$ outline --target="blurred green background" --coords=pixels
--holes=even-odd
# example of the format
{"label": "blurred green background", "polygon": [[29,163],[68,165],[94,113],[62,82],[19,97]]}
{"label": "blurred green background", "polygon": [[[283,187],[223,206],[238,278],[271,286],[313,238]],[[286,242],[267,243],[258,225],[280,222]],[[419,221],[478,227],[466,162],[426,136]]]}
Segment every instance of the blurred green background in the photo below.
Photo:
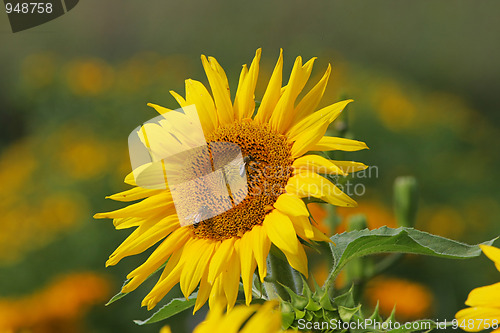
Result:
{"label": "blurred green background", "polygon": [[[378,168],[378,177],[355,180],[366,187],[366,193],[356,198],[372,227],[392,223],[392,183],[398,175],[415,175],[420,184],[420,206],[417,228],[474,244],[500,235],[499,147],[500,121],[499,1],[343,1],[262,1],[240,2],[226,0],[129,2],[85,0],[64,16],[38,27],[12,34],[5,13],[0,14],[0,311],[0,332],[157,332],[162,325],[139,327],[131,321],[150,316],[139,304],[150,284],[106,308],[102,304],[118,291],[127,273],[147,258],[143,255],[124,260],[116,267],[104,269],[104,261],[130,231],[114,231],[111,221],[93,221],[92,214],[124,206],[104,200],[104,196],[127,188],[121,181],[130,170],[126,144],[129,132],[156,113],[145,105],[148,101],[175,109],[176,103],[167,91],[183,92],[184,79],[191,78],[207,82],[199,58],[202,53],[216,57],[227,72],[231,87],[235,89],[241,65],[250,62],[257,48],[263,47],[262,69],[256,96],[259,100],[281,48],[284,48],[286,79],[295,57],[318,57],[309,87],[320,78],[328,63],[333,63],[333,72],[323,106],[348,96],[356,101],[348,108],[349,135],[368,143],[370,150],[344,156]],[[409,303],[428,302],[426,315],[440,319],[451,318],[462,306],[470,289],[498,281],[498,274],[485,258],[459,262],[411,257],[387,273],[392,277],[419,285],[407,294],[380,283],[380,295],[367,294],[367,299],[402,293]],[[174,317],[175,332],[187,331],[205,314],[202,310],[193,321]],[[409,306],[409,319],[425,314]]]}

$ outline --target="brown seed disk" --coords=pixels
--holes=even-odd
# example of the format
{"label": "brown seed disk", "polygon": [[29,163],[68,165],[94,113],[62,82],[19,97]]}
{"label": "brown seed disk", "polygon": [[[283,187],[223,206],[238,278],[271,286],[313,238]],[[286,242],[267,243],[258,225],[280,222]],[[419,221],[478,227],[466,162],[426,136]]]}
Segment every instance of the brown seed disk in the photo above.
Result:
{"label": "brown seed disk", "polygon": [[[254,225],[262,224],[265,216],[280,194],[282,194],[292,171],[291,145],[285,136],[274,131],[266,124],[262,125],[252,120],[246,120],[221,127],[206,137],[208,142],[230,142],[239,146],[246,161],[245,168],[247,178],[248,192],[242,201],[232,208],[214,217],[190,226],[197,237],[215,240],[222,240],[243,235],[247,231],[251,230]],[[238,202],[243,197],[244,193],[231,193],[232,200]]]}

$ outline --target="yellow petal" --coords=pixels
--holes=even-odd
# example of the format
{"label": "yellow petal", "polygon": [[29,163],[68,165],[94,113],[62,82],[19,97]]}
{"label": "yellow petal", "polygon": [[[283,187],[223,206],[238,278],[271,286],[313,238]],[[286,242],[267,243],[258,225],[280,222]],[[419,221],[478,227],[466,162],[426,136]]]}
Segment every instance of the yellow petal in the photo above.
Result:
{"label": "yellow petal", "polygon": [[262,225],[264,226],[268,236],[272,243],[276,245],[280,249],[289,253],[296,254],[298,253],[298,245],[295,230],[291,221],[289,217],[277,210],[274,210],[266,216]]}
{"label": "yellow petal", "polygon": [[198,241],[192,243],[188,249],[186,249],[182,259],[183,259],[184,267],[180,277],[180,284],[181,290],[186,298],[192,293],[200,281],[205,270],[208,266],[215,247],[215,242],[203,239],[199,239]]}
{"label": "yellow petal", "polygon": [[170,328],[167,324],[167,326],[162,327],[160,331],[160,333],[172,333]]}
{"label": "yellow petal", "polygon": [[208,91],[204,85],[200,82],[192,79],[185,80],[186,97],[186,101],[189,106],[193,104],[196,106],[201,123],[206,134],[212,132],[218,125],[218,120],[214,102]]}
{"label": "yellow petal", "polygon": [[[173,233],[160,244],[144,263],[127,275],[127,278],[132,280],[127,285],[123,287],[123,292],[129,292],[134,290],[143,282],[171,256],[177,256],[183,251],[177,251],[190,242],[188,242],[190,235],[190,231],[185,228],[180,228]],[[167,266],[173,268],[172,258],[168,260]]]}
{"label": "yellow petal", "polygon": [[357,203],[343,192],[335,185],[325,178],[311,172],[302,172],[290,178],[285,188],[287,192],[295,194],[301,198],[310,197],[315,197],[337,206],[348,207],[356,207]]}
{"label": "yellow petal", "polygon": [[172,111],[172,110],[161,106],[156,104],[151,103],[147,103],[147,106],[154,108],[159,114],[164,114],[168,112]]}
{"label": "yellow petal", "polygon": [[132,227],[139,226],[144,223],[148,220],[148,218],[136,217],[130,217],[126,218],[117,218],[113,220],[113,224],[117,230],[124,229]]}
{"label": "yellow petal", "polygon": [[162,191],[160,194],[152,196],[147,198],[142,201],[114,211],[102,213],[98,213],[93,216],[97,219],[110,218],[122,218],[134,216],[139,217],[149,217],[155,211],[159,209],[163,209],[168,208],[170,204],[173,204],[172,199],[170,192],[166,191]]}
{"label": "yellow petal", "polygon": [[[178,263],[182,255],[182,247],[180,250],[173,253],[168,260],[158,281],[142,302],[142,306],[153,306],[158,302],[155,300],[161,300],[162,294],[165,295],[169,292],[174,285],[178,283],[182,267],[183,266]],[[132,285],[135,283],[136,279],[132,279],[130,282],[125,285],[122,289],[122,293],[124,293],[132,291],[137,287]]]}
{"label": "yellow petal", "polygon": [[280,49],[280,55],[272,74],[262,100],[261,104],[254,119],[260,123],[267,123],[271,116],[281,95],[282,74],[283,64],[283,51],[284,50]]}
{"label": "yellow petal", "polygon": [[369,167],[368,166],[362,163],[351,161],[345,161],[331,160],[331,162],[335,164],[338,167],[347,175],[358,171],[364,170]]}
{"label": "yellow petal", "polygon": [[293,144],[291,151],[292,158],[297,158],[303,155],[307,152],[311,150],[311,147],[315,146],[321,139],[325,133],[328,127],[328,123],[323,123],[320,128],[308,130],[299,135]]}
{"label": "yellow petal", "polygon": [[295,116],[294,125],[305,117],[309,115],[315,110],[322,98],[325,91],[326,87],[331,71],[331,65],[329,64],[325,73],[318,83],[307,93],[301,101],[296,108],[295,112]]}
{"label": "yellow petal", "polygon": [[[486,307],[474,307],[470,308],[464,309],[455,314],[459,325],[463,325],[462,329],[469,332],[477,332],[486,329],[484,324],[489,323],[491,327],[492,320],[496,320],[500,322],[500,308]],[[471,320],[471,324],[469,327],[469,320]]]}
{"label": "yellow petal", "polygon": [[308,217],[302,216],[291,216],[290,218],[293,224],[297,234],[303,239],[307,241],[311,240],[316,237],[313,229],[313,227],[310,222]]}
{"label": "yellow petal", "polygon": [[270,240],[267,235],[265,228],[261,225],[255,225],[249,233],[250,233],[252,237],[251,246],[252,244],[253,253],[257,263],[259,271],[259,275],[262,283],[267,273],[267,257],[269,253],[271,244]]}
{"label": "yellow petal", "polygon": [[292,70],[289,81],[283,94],[277,104],[275,109],[272,114],[269,122],[272,128],[281,133],[286,133],[286,131],[290,125],[294,117],[295,105],[295,101],[298,96],[304,87],[310,75],[315,58],[312,59],[302,66],[302,57],[297,57]]}
{"label": "yellow petal", "polygon": [[241,119],[238,111],[238,106],[243,103],[240,102],[242,93],[243,95],[244,86],[244,82],[246,77],[248,73],[248,68],[246,64],[244,64],[240,73],[240,75],[236,93],[233,105],[233,109],[236,117],[237,119]]}
{"label": "yellow petal", "polygon": [[222,275],[221,275],[214,281],[212,289],[209,298],[209,304],[210,310],[221,311],[226,306],[227,302],[226,296],[225,296],[223,284],[224,284],[224,280],[222,279]]}
{"label": "yellow petal", "polygon": [[174,91],[169,91],[171,95],[175,98],[178,103],[182,108],[186,106],[187,106],[186,100],[184,98]]}
{"label": "yellow petal", "polygon": [[481,248],[483,252],[488,258],[494,262],[498,270],[500,271],[500,249],[496,248],[496,247],[484,245],[480,245]]}
{"label": "yellow petal", "polygon": [[346,175],[341,168],[340,168],[332,161],[318,155],[306,155],[297,159],[293,163],[293,167],[297,170],[307,170],[321,174],[325,174]]}
{"label": "yellow petal", "polygon": [[156,220],[148,220],[127,237],[111,255],[106,263],[106,266],[115,265],[122,259],[126,257],[141,253],[157,243],[159,241],[178,229],[180,226],[179,222],[175,216],[169,216],[158,221]]}
{"label": "yellow petal", "polygon": [[222,68],[214,58],[210,57],[209,60],[202,54],[202,63],[211,87],[219,120],[221,124],[228,124],[234,122],[234,115],[232,106],[227,78]]}
{"label": "yellow petal", "polygon": [[241,237],[238,248],[239,252],[241,267],[241,275],[245,296],[247,306],[249,305],[252,299],[252,288],[253,276],[256,266],[255,260],[253,256],[252,247],[252,237],[251,233],[247,232]]}
{"label": "yellow petal", "polygon": [[[247,75],[243,75],[243,77],[240,77],[240,81],[237,93],[235,97],[234,108],[235,115],[237,119],[250,118],[254,112],[255,106],[254,94],[258,76],[259,70],[259,64],[261,56],[261,49],[258,49],[254,58],[251,65]],[[244,74],[245,67],[242,72]]]}
{"label": "yellow petal", "polygon": [[334,137],[330,137],[324,136],[321,140],[310,148],[311,151],[326,151],[333,150],[352,151],[356,151],[366,149],[368,149],[367,145],[363,142],[344,138]]}
{"label": "yellow petal", "polygon": [[124,183],[134,186],[137,186],[135,179],[134,173],[133,172],[129,172],[131,173],[127,174],[124,180]]}
{"label": "yellow petal", "polygon": [[309,115],[305,118],[300,121],[289,130],[288,135],[291,141],[296,140],[301,133],[313,130],[317,130],[323,127],[325,123],[329,125],[332,122],[339,116],[344,109],[352,100],[345,100],[326,107],[319,110]]}
{"label": "yellow petal", "polygon": [[281,332],[281,315],[276,302],[274,301],[266,301],[258,310],[248,321],[240,332],[241,333],[253,333],[257,332],[262,333],[272,333]]}
{"label": "yellow petal", "polygon": [[325,242],[334,243],[332,240],[317,228],[314,226],[312,226],[314,233],[314,238],[311,238],[311,240],[317,241],[321,241]]}
{"label": "yellow petal", "polygon": [[147,310],[151,310],[175,285],[179,283],[180,275],[182,271],[182,266],[178,265],[167,271],[168,266],[168,262],[164,270],[165,271],[169,272],[165,277],[158,282],[143,300],[141,304],[143,306],[147,306]]}
{"label": "yellow petal", "polygon": [[208,278],[209,283],[213,283],[214,281],[222,271],[224,268],[224,264],[226,264],[229,257],[231,257],[234,250],[234,238],[230,238],[225,240],[224,240],[215,253],[212,258],[210,264]]}
{"label": "yellow petal", "polygon": [[308,260],[302,245],[298,240],[298,239],[293,240],[290,242],[295,242],[297,245],[297,252],[293,253],[286,250],[282,250],[286,257],[291,267],[303,274],[307,279],[308,275]]}
{"label": "yellow petal", "polygon": [[210,332],[214,333],[217,332],[232,333],[236,333],[240,332],[240,328],[244,323],[254,312],[255,307],[250,307],[250,308],[242,306],[238,306],[233,310],[225,316],[223,320],[218,320],[215,328]]}
{"label": "yellow petal", "polygon": [[[227,261],[223,271],[221,274],[221,277],[223,281],[223,286],[227,301],[227,311],[229,311],[234,307],[237,297],[239,288],[240,274],[240,261],[239,257],[236,252],[233,252],[231,258]],[[236,241],[235,246],[239,245]]]}
{"label": "yellow petal", "polygon": [[114,194],[106,197],[107,199],[111,199],[117,201],[127,202],[139,200],[148,197],[161,193],[161,190],[154,190],[146,189],[138,187],[134,187],[134,188]]}
{"label": "yellow petal", "polygon": [[495,306],[500,307],[500,283],[498,283],[491,285],[477,288],[471,291],[465,304],[471,306]]}
{"label": "yellow petal", "polygon": [[211,284],[208,283],[208,267],[207,265],[200,281],[200,285],[196,299],[195,305],[193,311],[193,315],[205,304],[208,299],[209,296],[212,288]]}
{"label": "yellow petal", "polygon": [[309,216],[309,212],[305,204],[298,196],[289,193],[285,193],[280,195],[274,204],[274,207],[283,213],[290,216]]}

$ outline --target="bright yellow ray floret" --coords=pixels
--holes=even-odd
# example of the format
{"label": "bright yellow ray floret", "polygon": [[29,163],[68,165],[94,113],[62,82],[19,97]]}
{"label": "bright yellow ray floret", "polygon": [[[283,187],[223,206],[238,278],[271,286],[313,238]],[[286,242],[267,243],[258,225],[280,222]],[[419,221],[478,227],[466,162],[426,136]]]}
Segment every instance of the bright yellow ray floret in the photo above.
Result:
{"label": "bright yellow ray floret", "polygon": [[[476,332],[487,329],[496,328],[493,332],[497,333],[500,332],[500,282],[492,285],[477,288],[471,291],[465,303],[470,307],[457,312],[456,317],[458,324],[463,330],[471,332]],[[498,270],[500,271],[500,249],[492,246],[480,245],[481,248],[485,255],[494,262]]]}
{"label": "bright yellow ray floret", "polygon": [[[216,332],[233,333],[281,333],[286,332],[281,329],[281,313],[278,307],[278,303],[270,300],[262,305],[242,306],[238,306],[228,313],[224,313],[222,309],[216,310],[211,310],[208,314],[205,320],[194,329],[193,333],[212,333]],[[160,333],[171,333],[170,327],[166,326],[161,329]]]}

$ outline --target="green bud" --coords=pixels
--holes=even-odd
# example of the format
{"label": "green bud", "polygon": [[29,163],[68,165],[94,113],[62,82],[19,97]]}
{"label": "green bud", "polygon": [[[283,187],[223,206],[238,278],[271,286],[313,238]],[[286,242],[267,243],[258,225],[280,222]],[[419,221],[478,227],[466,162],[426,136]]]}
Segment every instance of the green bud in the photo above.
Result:
{"label": "green bud", "polygon": [[394,207],[396,219],[399,226],[408,227],[413,227],[415,224],[417,210],[418,198],[417,181],[413,176],[397,177],[394,184]]}

